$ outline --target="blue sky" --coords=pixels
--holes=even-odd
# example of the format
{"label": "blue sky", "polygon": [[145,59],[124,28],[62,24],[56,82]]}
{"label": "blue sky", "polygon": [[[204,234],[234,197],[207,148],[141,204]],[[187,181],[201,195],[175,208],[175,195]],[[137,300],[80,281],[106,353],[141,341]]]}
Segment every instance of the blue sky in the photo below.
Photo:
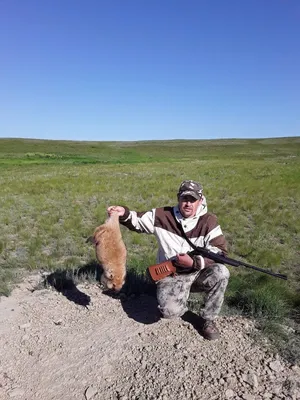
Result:
{"label": "blue sky", "polygon": [[80,140],[125,140],[241,138],[299,136],[300,130],[300,0],[18,0],[0,0],[0,137],[17,137]]}

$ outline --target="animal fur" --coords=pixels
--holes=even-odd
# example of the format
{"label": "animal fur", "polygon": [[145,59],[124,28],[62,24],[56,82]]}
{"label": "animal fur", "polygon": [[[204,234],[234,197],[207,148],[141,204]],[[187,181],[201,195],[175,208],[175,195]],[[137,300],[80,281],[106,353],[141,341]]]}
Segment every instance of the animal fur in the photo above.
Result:
{"label": "animal fur", "polygon": [[108,288],[116,291],[120,291],[125,282],[126,272],[126,259],[127,253],[125,245],[122,238],[119,222],[119,217],[117,213],[112,213],[105,223],[96,228],[93,237],[93,241],[95,245],[97,259],[103,268],[103,273],[101,277],[101,282]]}

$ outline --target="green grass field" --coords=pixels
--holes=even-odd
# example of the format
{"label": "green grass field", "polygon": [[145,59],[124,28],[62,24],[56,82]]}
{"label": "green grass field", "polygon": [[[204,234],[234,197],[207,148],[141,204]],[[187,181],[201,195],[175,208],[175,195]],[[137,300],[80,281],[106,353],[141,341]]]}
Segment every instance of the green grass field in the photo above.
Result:
{"label": "green grass field", "polygon": [[[8,295],[12,285],[25,271],[40,270],[52,271],[69,269],[75,270],[95,260],[94,249],[86,243],[86,238],[92,234],[95,227],[105,221],[107,206],[114,204],[127,205],[132,209],[141,211],[160,206],[176,204],[176,192],[181,181],[185,179],[195,179],[203,184],[209,210],[217,215],[229,245],[229,256],[260,267],[287,274],[289,278],[287,282],[241,268],[230,267],[231,277],[226,299],[227,306],[264,320],[269,322],[288,320],[292,325],[300,321],[300,210],[300,137],[291,138],[251,140],[217,140],[213,141],[189,140],[130,142],[77,142],[10,139],[0,139],[0,183],[1,187],[0,206],[0,294]],[[155,262],[156,246],[154,237],[132,233],[122,228],[123,235],[128,251],[128,268],[143,274],[148,265]]]}

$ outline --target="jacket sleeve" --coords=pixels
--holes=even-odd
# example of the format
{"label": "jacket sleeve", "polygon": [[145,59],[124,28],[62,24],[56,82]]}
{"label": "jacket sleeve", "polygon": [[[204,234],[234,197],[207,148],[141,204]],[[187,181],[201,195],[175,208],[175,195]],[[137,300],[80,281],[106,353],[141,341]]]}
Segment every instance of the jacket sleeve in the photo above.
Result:
{"label": "jacket sleeve", "polygon": [[[218,223],[217,218],[214,214],[211,214],[208,219],[207,224],[206,234],[204,238],[204,248],[214,253],[219,253],[225,256],[228,254],[227,248],[227,244],[224,236],[220,226]],[[216,262],[200,255],[195,255],[193,257],[194,265],[193,263],[194,268],[201,270],[202,269],[210,266]]]}
{"label": "jacket sleeve", "polygon": [[153,234],[154,232],[155,209],[146,212],[142,212],[130,211],[128,207],[124,206],[125,212],[123,216],[119,218],[119,222],[130,230],[138,233],[142,233]]}

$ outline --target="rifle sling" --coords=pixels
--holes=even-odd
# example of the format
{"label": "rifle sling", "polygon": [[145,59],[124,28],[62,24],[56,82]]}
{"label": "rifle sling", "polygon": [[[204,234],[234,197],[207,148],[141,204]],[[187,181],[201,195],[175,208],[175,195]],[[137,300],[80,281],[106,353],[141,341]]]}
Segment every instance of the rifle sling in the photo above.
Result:
{"label": "rifle sling", "polygon": [[183,237],[188,243],[195,251],[199,251],[199,248],[193,244],[187,236],[183,229],[182,225],[179,222],[176,218],[173,208],[172,209],[172,214],[175,222]]}

